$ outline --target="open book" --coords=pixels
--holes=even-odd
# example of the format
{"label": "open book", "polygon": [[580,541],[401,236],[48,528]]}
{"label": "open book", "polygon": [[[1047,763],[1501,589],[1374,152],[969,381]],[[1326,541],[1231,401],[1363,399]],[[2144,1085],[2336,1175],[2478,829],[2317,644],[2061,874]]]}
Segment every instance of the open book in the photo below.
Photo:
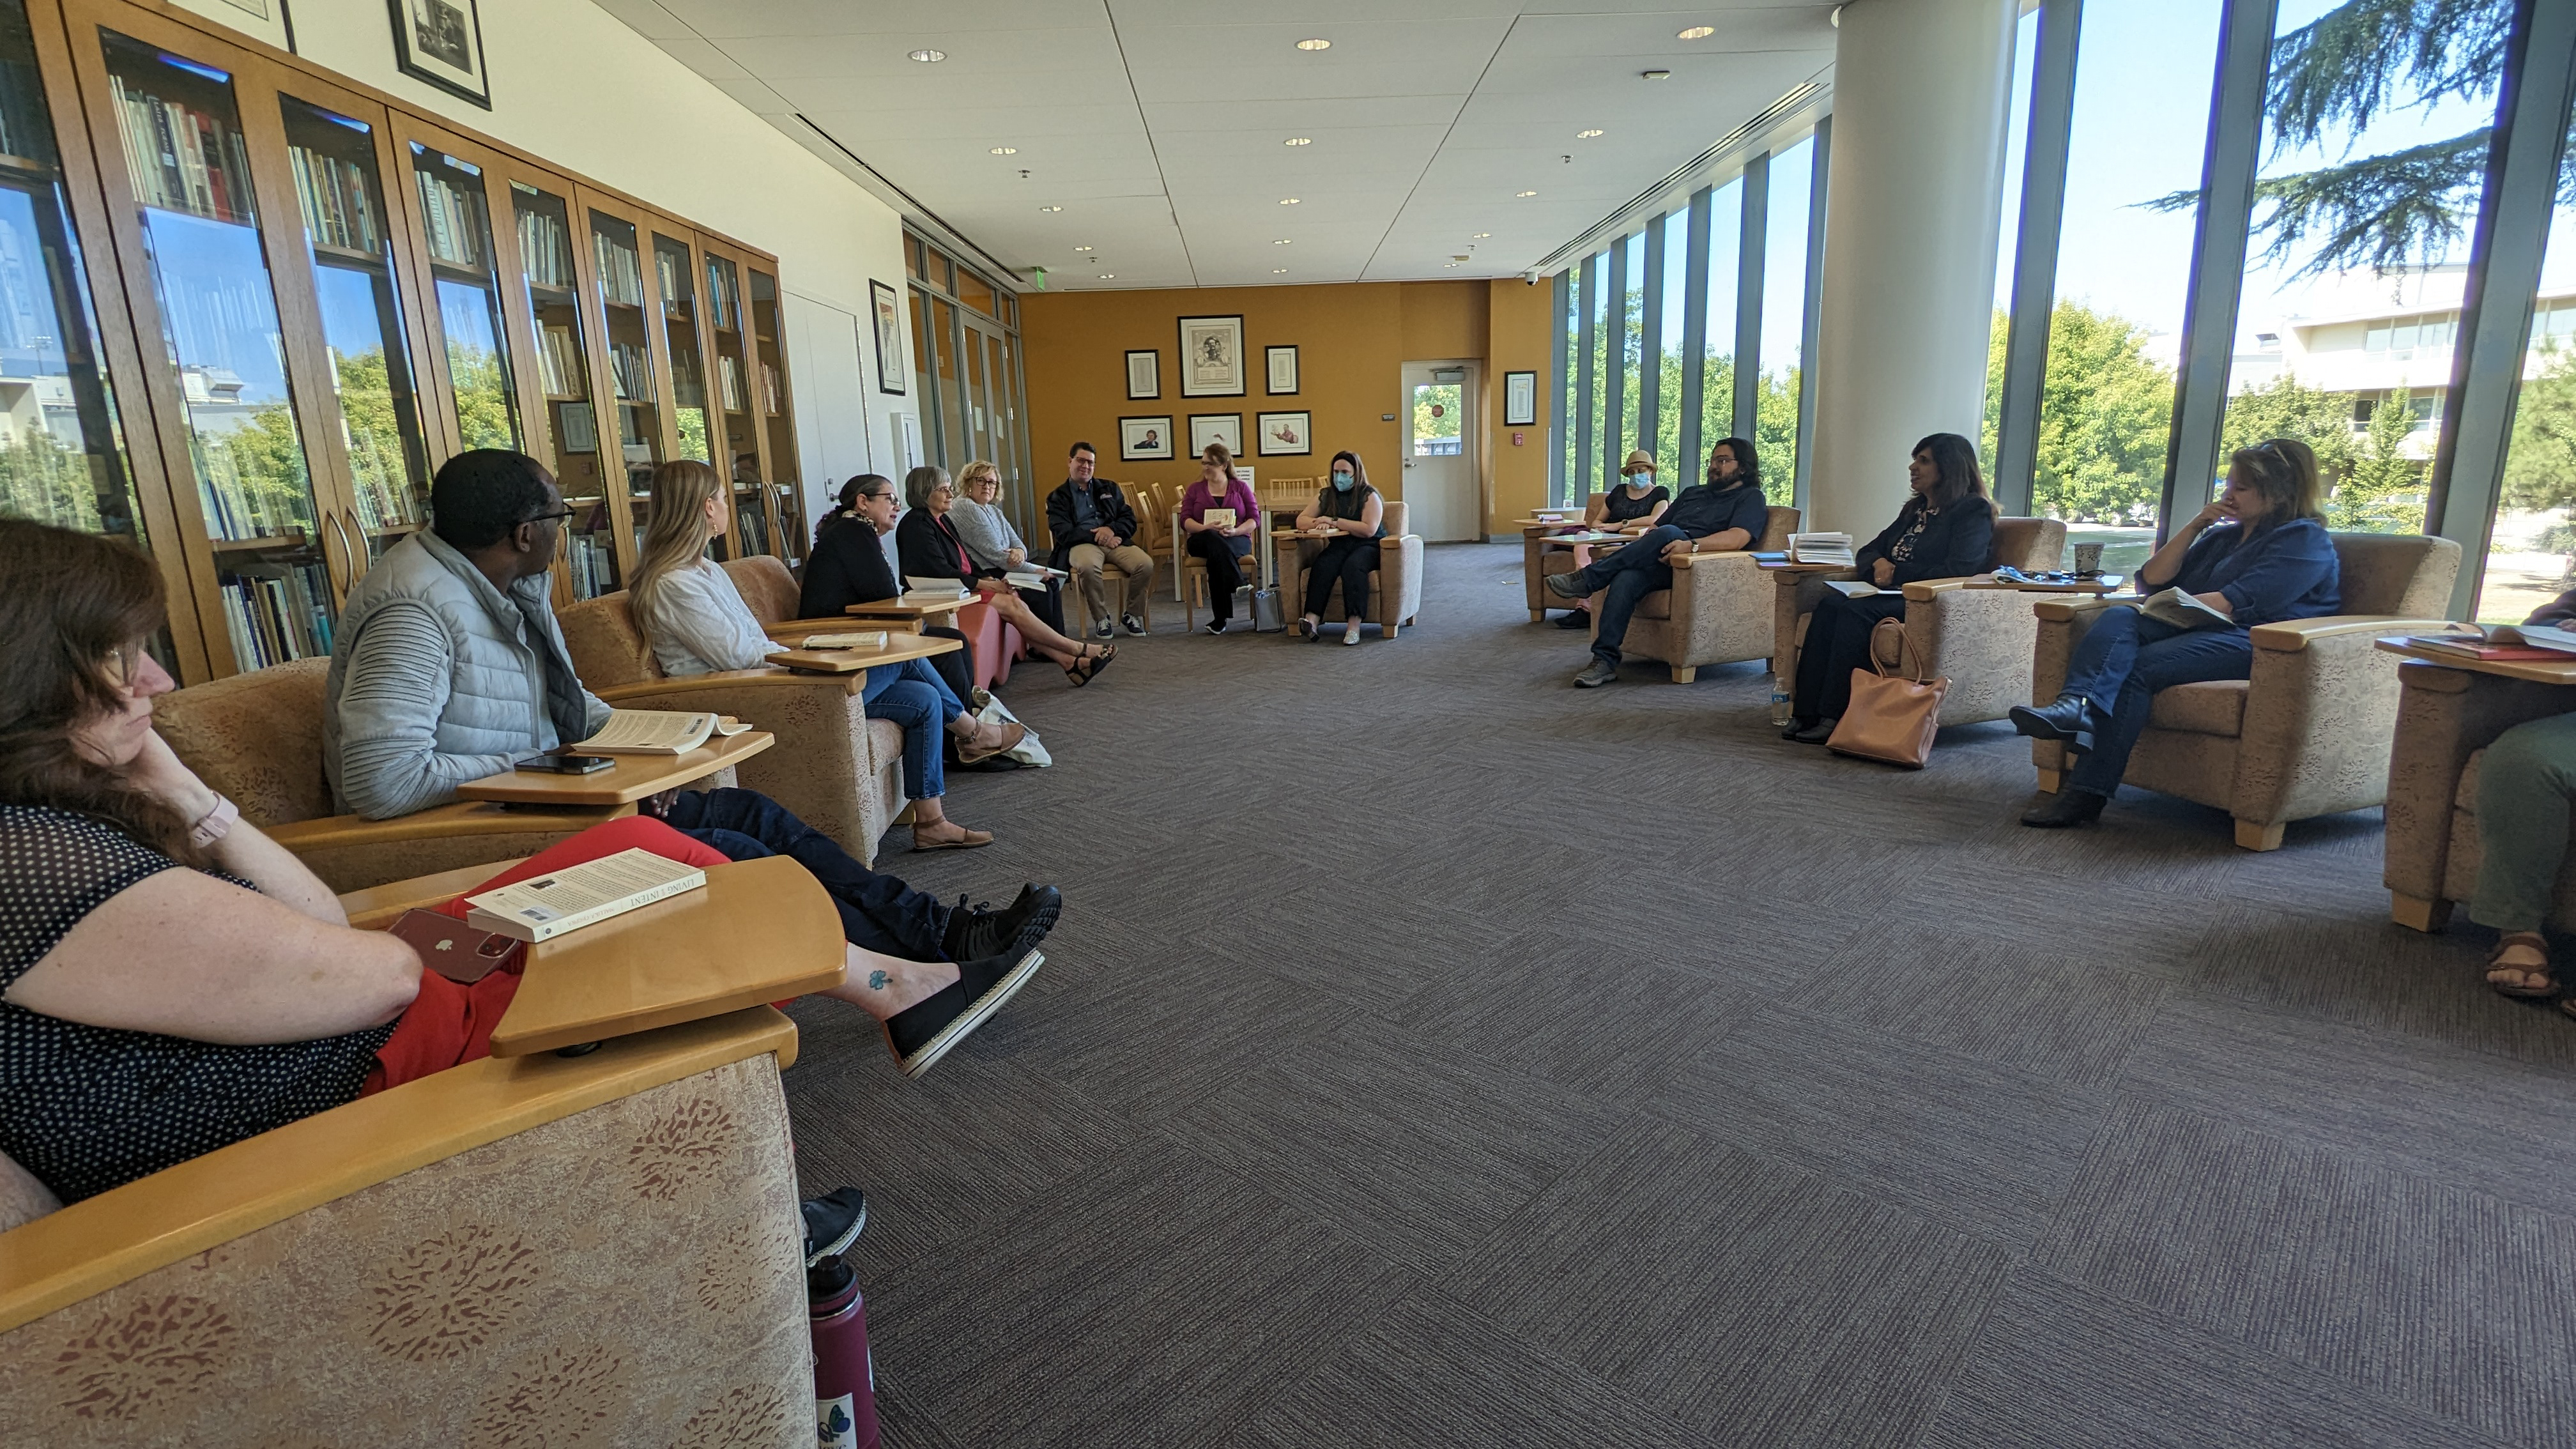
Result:
{"label": "open book", "polygon": [[1844,532],[1793,533],[1788,540],[1788,552],[1794,562],[1809,564],[1825,564],[1849,567],[1855,564],[1851,535]]}
{"label": "open book", "polygon": [[1223,529],[1229,529],[1235,526],[1237,519],[1236,511],[1230,508],[1218,508],[1212,507],[1203,510],[1200,521],[1203,525]]}
{"label": "open book", "polygon": [[738,735],[751,727],[731,717],[699,712],[623,710],[614,708],[607,723],[597,734],[570,747],[578,753],[679,755],[705,744],[710,737]]}
{"label": "open book", "polygon": [[2228,615],[2220,612],[2195,596],[2175,586],[2157,593],[2137,607],[2142,615],[2173,627],[2189,630],[2214,626],[2233,626],[2234,620]]}
{"label": "open book", "polygon": [[1040,566],[1031,565],[1009,570],[1005,575],[1005,581],[1014,589],[1044,590],[1051,582],[1071,577],[1066,572]]}
{"label": "open book", "polygon": [[1826,580],[1826,586],[1849,598],[1857,599],[1871,597],[1884,593],[1901,594],[1901,588],[1883,588],[1867,582],[1856,580]]}
{"label": "open book", "polygon": [[906,592],[927,595],[959,595],[966,591],[964,580],[952,578],[915,576],[906,574],[904,578]]}
{"label": "open book", "polygon": [[531,942],[544,941],[705,885],[705,871],[637,848],[468,897],[468,922],[476,928]]}
{"label": "open book", "polygon": [[2526,624],[2520,625],[2461,626],[2461,633],[2432,636],[2414,636],[2407,641],[2420,648],[2486,660],[2566,660],[2576,655],[2576,631],[2545,625]]}
{"label": "open book", "polygon": [[801,642],[800,647],[809,650],[871,649],[885,648],[890,631],[879,629],[808,635]]}

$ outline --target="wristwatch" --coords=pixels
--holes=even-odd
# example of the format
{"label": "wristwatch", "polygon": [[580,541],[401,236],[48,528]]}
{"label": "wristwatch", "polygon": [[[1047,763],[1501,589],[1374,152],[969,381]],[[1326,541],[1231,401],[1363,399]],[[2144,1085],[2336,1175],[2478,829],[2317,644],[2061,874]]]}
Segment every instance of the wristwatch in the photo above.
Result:
{"label": "wristwatch", "polygon": [[240,816],[237,806],[225,796],[217,793],[215,806],[191,825],[191,843],[200,848],[211,846],[226,837]]}

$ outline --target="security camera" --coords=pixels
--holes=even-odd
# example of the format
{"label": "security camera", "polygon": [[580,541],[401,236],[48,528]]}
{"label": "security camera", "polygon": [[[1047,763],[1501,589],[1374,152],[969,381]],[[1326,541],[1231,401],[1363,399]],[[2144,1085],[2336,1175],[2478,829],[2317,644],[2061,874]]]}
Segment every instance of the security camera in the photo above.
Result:
{"label": "security camera", "polygon": [[1536,286],[1539,281],[1539,274],[1534,270],[1525,272],[1524,277],[1525,285]]}

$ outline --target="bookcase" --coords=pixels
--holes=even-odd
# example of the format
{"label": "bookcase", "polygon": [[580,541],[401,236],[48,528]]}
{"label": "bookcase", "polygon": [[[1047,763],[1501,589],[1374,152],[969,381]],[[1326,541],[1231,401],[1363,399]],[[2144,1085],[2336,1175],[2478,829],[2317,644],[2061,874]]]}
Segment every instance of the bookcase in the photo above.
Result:
{"label": "bookcase", "polygon": [[714,463],[733,483],[732,525],[718,552],[800,555],[803,531],[773,257],[190,15],[128,0],[0,0],[0,513],[127,538],[151,556],[169,594],[171,625],[154,647],[184,683],[328,652],[346,592],[378,556],[427,523],[430,479],[445,459],[469,448],[520,448],[549,463],[572,509],[555,579],[560,602],[621,588],[631,574],[655,465],[682,456]]}

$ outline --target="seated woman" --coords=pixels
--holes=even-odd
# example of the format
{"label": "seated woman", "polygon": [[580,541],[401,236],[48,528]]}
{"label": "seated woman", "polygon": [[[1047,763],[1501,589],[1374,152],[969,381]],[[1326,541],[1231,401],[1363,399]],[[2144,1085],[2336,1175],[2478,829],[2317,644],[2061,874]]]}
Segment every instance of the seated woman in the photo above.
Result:
{"label": "seated woman", "polygon": [[946,520],[957,495],[945,469],[923,465],[908,472],[905,485],[909,507],[896,528],[899,564],[905,577],[957,579],[975,591],[1037,651],[1060,666],[1075,686],[1085,685],[1115,658],[1114,646],[1073,641],[1042,623],[997,569],[978,569],[957,530]]}
{"label": "seated woman", "polygon": [[[1204,562],[1212,616],[1204,630],[1213,636],[1225,633],[1230,622],[1234,591],[1243,585],[1242,561],[1250,555],[1261,522],[1257,497],[1235,472],[1232,455],[1223,443],[1210,443],[1202,453],[1202,476],[1185,491],[1178,510],[1182,528],[1187,536],[1187,552]],[[1212,508],[1232,510],[1232,522],[1207,520],[1205,514]]]}
{"label": "seated woman", "polygon": [[[654,474],[643,542],[627,604],[667,676],[680,677],[761,666],[774,647],[725,570],[706,557],[707,544],[723,532],[725,500],[720,475],[703,461],[680,460],[660,465]],[[942,730],[955,739],[962,764],[976,763],[1019,744],[1025,726],[981,723],[923,659],[867,669],[861,697],[867,717],[894,721],[904,730],[903,787],[912,807],[914,850],[969,848],[992,843],[991,834],[966,828],[945,817]]]}
{"label": "seated woman", "polygon": [[[2482,850],[2476,893],[2469,906],[2470,918],[2501,932],[2486,978],[2497,991],[2510,996],[2539,999],[2558,994],[2543,924],[2568,849],[2571,815],[2576,815],[2576,712],[2527,721],[2502,732],[2486,749],[2480,766],[2477,820]],[[2576,589],[2535,611],[2524,623],[2576,629]],[[2560,1000],[2561,1010],[2576,1018],[2576,997]]]}
{"label": "seated woman", "polygon": [[[153,728],[153,699],[175,685],[147,647],[165,624],[160,573],[145,556],[117,542],[21,520],[0,520],[0,640],[0,875],[11,883],[0,895],[0,1149],[69,1203],[379,1090],[489,1055],[489,1038],[520,978],[496,972],[467,987],[427,972],[409,945],[388,933],[352,930],[333,892],[183,765]],[[831,992],[876,1017],[908,1074],[919,1074],[990,1016],[1036,969],[1026,929],[998,954],[964,962],[911,960],[846,946],[847,982]],[[479,885],[469,894],[633,847],[705,866],[728,857],[657,820],[634,816],[592,828]]]}
{"label": "seated woman", "polygon": [[1346,623],[1341,643],[1356,646],[1366,616],[1371,582],[1368,575],[1380,566],[1379,540],[1384,536],[1384,501],[1367,482],[1364,467],[1355,453],[1345,450],[1332,455],[1329,483],[1295,521],[1298,531],[1325,530],[1335,534],[1309,566],[1301,627],[1311,641],[1322,638],[1322,618],[1336,582],[1341,586]]}
{"label": "seated woman", "polygon": [[[798,609],[801,619],[829,619],[842,617],[851,605],[893,599],[902,591],[880,540],[894,532],[900,507],[894,482],[880,474],[856,475],[845,483],[840,495],[847,511],[821,533],[803,573]],[[926,634],[958,640],[964,648],[931,657],[929,664],[959,701],[970,701],[975,693],[973,642],[951,625],[926,625]]]}
{"label": "seated woman", "polygon": [[2298,440],[2276,439],[2232,453],[2224,490],[2137,570],[2142,594],[2176,587],[2223,616],[2195,627],[2164,623],[2123,604],[2101,611],[2073,653],[2059,698],[2046,707],[2015,706],[2009,715],[2021,735],[2061,741],[2075,760],[2064,789],[2020,817],[2023,825],[2056,829],[2092,822],[2117,790],[2158,691],[2183,683],[2250,679],[2253,655],[2249,629],[2260,624],[2332,615],[2340,609],[2338,554],[2322,523],[2322,487],[2315,453]]}
{"label": "seated woman", "polygon": [[856,514],[863,479],[880,475],[858,475],[846,481],[836,495],[835,506],[823,514],[816,522],[814,536],[818,548],[824,535],[836,524]]}
{"label": "seated woman", "polygon": [[[957,478],[957,496],[948,517],[978,571],[1020,571],[1031,567],[1028,545],[998,504],[1002,485],[997,465],[977,459],[966,464]],[[1038,588],[1017,588],[1018,597],[1051,629],[1063,634],[1060,587],[1052,585]]]}
{"label": "seated woman", "polygon": [[1924,438],[1913,452],[1908,474],[1913,494],[1890,525],[1854,555],[1859,577],[1883,592],[1856,599],[1814,580],[1814,595],[1799,602],[1810,605],[1809,624],[1798,660],[1792,722],[1782,737],[1801,743],[1824,744],[1849,703],[1853,671],[1870,666],[1870,639],[1877,622],[1906,615],[1901,585],[1924,580],[1962,577],[1984,571],[1991,555],[1995,515],[1971,441],[1945,432]]}
{"label": "seated woman", "polygon": [[[1582,531],[1617,531],[1639,536],[1654,526],[1670,502],[1670,490],[1656,482],[1656,464],[1650,452],[1634,450],[1621,468],[1622,480],[1587,505]],[[1556,621],[1559,627],[1571,629],[1591,627],[1589,597],[1578,600]],[[1572,551],[1577,570],[1589,566],[1595,556],[1594,545],[1577,545]],[[1602,545],[1604,552],[1621,545]]]}

